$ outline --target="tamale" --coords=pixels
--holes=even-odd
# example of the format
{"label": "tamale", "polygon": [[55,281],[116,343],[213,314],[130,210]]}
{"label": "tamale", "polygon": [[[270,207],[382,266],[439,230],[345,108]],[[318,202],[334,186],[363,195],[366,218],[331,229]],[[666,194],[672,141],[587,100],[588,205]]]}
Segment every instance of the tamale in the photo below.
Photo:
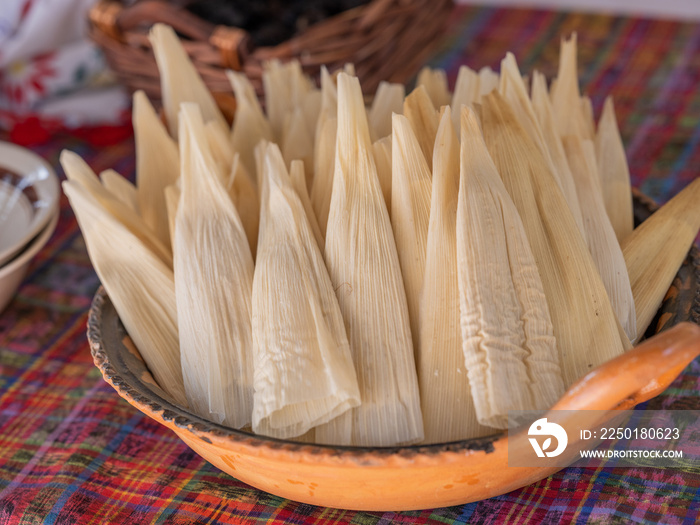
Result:
{"label": "tamale", "polygon": [[622,249],[628,271],[635,303],[637,320],[637,333],[632,342],[637,342],[644,334],[653,319],[677,272],[688,252],[700,228],[700,178],[696,178],[675,196],[636,228],[623,242]]}
{"label": "tamale", "polygon": [[567,136],[562,139],[569,164],[573,172],[578,198],[584,221],[585,238],[592,257],[606,290],[614,312],[628,338],[633,339],[636,334],[636,317],[631,287],[623,255],[605,210],[596,163],[594,151],[586,152],[586,142],[589,148],[593,148],[591,141],[582,141],[578,136]]}
{"label": "tamale", "polygon": [[321,81],[322,103],[315,131],[314,144],[314,175],[313,182],[310,188],[310,196],[313,208],[323,235],[325,236],[332,191],[334,167],[337,120],[337,91],[332,78],[324,65],[321,69]]}
{"label": "tamale", "polygon": [[606,211],[615,232],[618,241],[621,245],[633,231],[634,223],[630,176],[624,148],[615,116],[615,112],[612,98],[608,97],[605,102],[596,137],[596,154],[598,162],[598,170],[601,180],[602,191]]}
{"label": "tamale", "polygon": [[166,187],[164,191],[166,204],[166,208],[168,213],[168,220],[171,239],[174,241],[175,227],[175,221],[181,193],[179,187],[176,185],[171,185]]}
{"label": "tamale", "polygon": [[603,284],[583,238],[550,169],[535,144],[520,125],[507,103],[496,91],[484,98],[482,122],[486,144],[507,189],[521,217],[542,281],[549,308],[560,357],[565,386],[569,386],[596,366],[622,353],[624,348],[618,331],[616,319]]}
{"label": "tamale", "polygon": [[292,161],[296,159],[302,160],[304,164],[306,181],[307,187],[310,187],[313,181],[314,141],[314,137],[312,131],[307,128],[305,118],[301,108],[296,108],[289,116],[283,135],[281,145],[282,152],[287,166],[290,166]]}
{"label": "tamale", "polygon": [[583,139],[587,138],[588,134],[586,119],[580,101],[581,97],[578,83],[577,62],[577,36],[574,32],[568,40],[562,39],[561,45],[558,74],[556,81],[556,89],[552,88],[552,103],[558,131],[561,136],[576,135]]}
{"label": "tamale", "polygon": [[438,112],[434,107],[426,90],[423,86],[419,86],[404,100],[403,113],[409,121],[427,162],[431,163],[433,158],[433,150],[439,122],[439,116]]}
{"label": "tamale", "polygon": [[591,99],[587,96],[583,95],[580,100],[581,108],[581,114],[584,120],[584,128],[586,132],[585,139],[590,140],[595,140],[596,133],[595,132],[595,124],[594,113]]}
{"label": "tamale", "polygon": [[456,219],[459,184],[459,142],[452,124],[450,107],[443,107],[434,150],[431,203],[425,272],[420,308],[420,351],[416,359],[426,443],[447,442],[487,435],[494,431],[478,424],[476,413],[465,366],[460,327],[459,291],[457,285]]}
{"label": "tamale", "polygon": [[163,191],[165,187],[175,182],[179,175],[179,157],[177,145],[170,137],[162,122],[143,91],[136,91],[133,98],[133,121],[136,157],[136,183],[139,208],[143,220],[165,246],[171,246]]}
{"label": "tamale", "polygon": [[257,433],[279,438],[289,438],[300,435],[360,404],[360,394],[341,313],[328,273],[302,203],[293,188],[280,151],[276,145],[268,145],[263,175],[266,179],[267,189],[262,205],[262,212],[266,218],[261,222],[260,247],[253,282],[253,334],[255,346],[253,430]]}
{"label": "tamale", "polygon": [[510,197],[486,148],[476,118],[468,108],[464,108],[462,117],[459,198],[457,212],[457,269],[464,360],[479,423],[498,428],[508,428],[508,412],[516,410],[544,410],[552,406],[564,392],[563,380],[548,306],[539,272],[517,209]]}
{"label": "tamale", "polygon": [[392,155],[391,136],[387,136],[373,143],[373,153],[377,174],[387,210],[391,213],[392,159]]}
{"label": "tamale", "polygon": [[256,166],[253,152],[256,145],[263,139],[269,141],[273,139],[271,126],[264,114],[258,100],[253,87],[245,74],[227,70],[227,75],[235,95],[237,104],[235,116],[231,132],[231,143],[233,150],[241,155],[241,160],[253,182],[257,183]]}
{"label": "tamale", "polygon": [[60,162],[69,180],[79,182],[99,203],[106,210],[121,223],[164,263],[167,267],[172,269],[172,254],[169,246],[164,245],[144,222],[133,210],[115,197],[101,184],[97,176],[81,157],[71,151],[63,150],[60,156]]}
{"label": "tamale", "polygon": [[173,274],[147,247],[104,208],[79,182],[65,181],[62,185],[74,211],[85,240],[91,261],[121,320],[159,386],[181,406],[188,406],[185,394],[179,351],[177,318]]}
{"label": "tamale", "polygon": [[312,207],[307,188],[303,161],[294,159],[291,163],[290,174],[291,183],[302,204],[314,237],[322,254],[325,247],[325,242]]}
{"label": "tamale", "polygon": [[375,141],[392,133],[392,113],[401,114],[403,111],[403,106],[405,95],[405,87],[401,84],[391,83],[382,80],[379,84],[370,109],[368,115],[371,136],[371,140]]}
{"label": "tamale", "polygon": [[323,125],[317,132],[314,167],[314,178],[311,190],[311,201],[322,233],[325,238],[331,200],[334,177],[335,151],[337,127],[337,120],[334,116],[324,120]]}
{"label": "tamale", "polygon": [[171,136],[177,139],[178,133],[178,113],[182,102],[192,102],[198,104],[205,122],[216,121],[228,129],[228,125],[216,102],[192,63],[173,29],[161,23],[156,23],[150,30],[148,37],[152,47],[160,75],[162,97],[165,116]]}
{"label": "tamale", "polygon": [[136,187],[127,179],[113,169],[108,169],[100,172],[99,177],[104,187],[116,198],[131,209],[135,214],[140,215],[138,202],[137,191]]}
{"label": "tamale", "polygon": [[264,63],[263,68],[263,85],[265,96],[267,114],[275,140],[280,143],[283,137],[285,122],[288,114],[293,113],[294,109],[300,106],[302,100],[306,93],[311,90],[310,82],[303,74],[298,60],[292,60],[284,64],[275,59]]}
{"label": "tamale", "polygon": [[474,103],[480,101],[481,97],[479,74],[467,66],[462,64],[459,69],[451,102],[452,116],[453,124],[458,135],[460,134],[461,105],[469,106]]}
{"label": "tamale", "polygon": [[409,121],[405,116],[394,114],[393,119],[392,150],[392,180],[391,219],[407,300],[415,351],[417,356],[419,350],[419,315],[425,266],[427,238],[430,212],[431,192],[431,174]]}
{"label": "tamale", "polygon": [[407,304],[396,249],[388,216],[377,177],[361,90],[358,79],[341,73],[338,78],[338,130],[335,178],[326,239],[325,259],[343,317],[360,389],[362,404],[328,423],[315,428],[317,442],[364,446],[389,446],[420,441],[424,437]]}
{"label": "tamale", "polygon": [[432,69],[429,67],[422,68],[417,77],[417,86],[424,86],[435,109],[437,110],[444,106],[449,104],[451,100],[451,95],[448,89],[448,83],[445,71],[441,69]]}
{"label": "tamale", "polygon": [[536,71],[533,73],[532,92],[532,99],[533,107],[553,164],[555,168],[554,174],[575,221],[580,233],[585,235],[582,215],[574,181],[560,137],[558,133],[551,103],[547,90],[545,76]]}
{"label": "tamale", "polygon": [[228,182],[226,189],[230,198],[233,203],[240,218],[248,241],[253,258],[255,258],[257,249],[259,226],[260,210],[259,197],[255,187],[244,165],[240,160],[240,154],[236,153],[233,158],[230,170]]}
{"label": "tamale", "polygon": [[216,121],[211,121],[205,124],[205,129],[206,135],[212,155],[219,169],[219,174],[221,179],[225,184],[229,177],[234,155],[234,151],[230,143],[230,139],[228,129],[221,127]]}
{"label": "tamale", "polygon": [[181,196],[176,216],[174,252],[176,292],[181,354],[185,387],[190,407],[202,417],[237,428],[250,424],[253,404],[253,347],[251,317],[252,307],[253,260],[240,218],[216,172],[215,162],[206,140],[203,120],[196,105],[184,102],[180,113],[181,179]]}
{"label": "tamale", "polygon": [[478,74],[479,78],[479,100],[490,93],[494,90],[498,89],[500,82],[499,74],[494,72],[490,67],[486,66],[479,70]]}

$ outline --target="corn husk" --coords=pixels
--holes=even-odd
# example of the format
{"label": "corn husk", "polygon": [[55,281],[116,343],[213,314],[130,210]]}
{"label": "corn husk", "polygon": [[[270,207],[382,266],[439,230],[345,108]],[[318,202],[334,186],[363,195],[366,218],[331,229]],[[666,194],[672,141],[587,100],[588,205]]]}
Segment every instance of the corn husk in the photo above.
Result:
{"label": "corn husk", "polygon": [[314,147],[314,179],[310,189],[311,202],[324,238],[325,236],[332,192],[337,124],[337,90],[332,78],[325,67],[321,67],[321,81],[322,103],[315,132]]}
{"label": "corn husk", "polygon": [[307,130],[315,131],[315,130],[321,110],[323,101],[323,95],[320,89],[314,87],[304,94],[301,103],[300,107],[302,111]]}
{"label": "corn husk", "polygon": [[552,106],[547,90],[545,76],[536,71],[533,73],[532,92],[532,101],[534,110],[554,167],[554,174],[578,228],[581,234],[585,235],[583,220],[572,172],[569,166],[560,136],[558,134]]}
{"label": "corn husk", "polygon": [[436,110],[450,103],[451,99],[451,95],[448,89],[448,83],[445,71],[441,69],[432,69],[429,67],[422,68],[417,77],[417,85],[425,88],[433,105]]}
{"label": "corn husk", "polygon": [[431,164],[433,157],[433,150],[439,122],[439,116],[431,101],[426,89],[419,85],[404,101],[403,113],[409,121],[427,162]]}
{"label": "corn husk", "polygon": [[60,161],[68,179],[80,183],[102,207],[121,223],[147,247],[155,255],[169,268],[172,269],[172,254],[169,246],[165,246],[156,236],[152,230],[134,213],[132,209],[113,196],[99,181],[97,176],[81,157],[71,151],[63,150],[60,156]]}
{"label": "corn husk", "polygon": [[251,300],[253,277],[253,260],[241,221],[216,172],[215,163],[205,138],[204,123],[196,105],[187,103],[182,105],[180,117],[181,173],[181,197],[176,216],[175,239],[175,276],[180,342],[185,388],[190,406],[196,413],[213,421],[237,428],[250,424],[253,405],[253,347],[251,317]]}
{"label": "corn husk", "polygon": [[77,181],[64,181],[63,188],[73,209],[86,242],[90,259],[120,318],[158,384],[166,392],[180,405],[187,407],[179,352],[177,314],[172,270],[166,266],[147,247],[110,213]]}
{"label": "corn husk", "polygon": [[138,215],[140,215],[138,201],[137,190],[134,184],[113,169],[108,169],[100,172],[99,177],[102,184],[116,199],[120,201]]}
{"label": "corn husk", "polygon": [[596,154],[598,162],[598,170],[601,180],[602,191],[606,211],[614,230],[619,243],[622,244],[632,232],[634,224],[630,177],[625,151],[615,117],[615,112],[612,98],[608,97],[605,102],[598,128],[596,139]]}
{"label": "corn husk", "polygon": [[177,145],[171,138],[144,92],[138,90],[133,96],[133,121],[136,155],[136,181],[139,209],[144,222],[154,233],[163,245],[170,246],[170,239],[163,191],[165,187],[175,182],[179,176],[179,157]]}
{"label": "corn husk", "polygon": [[233,161],[234,151],[230,143],[229,130],[220,126],[218,122],[210,121],[205,124],[205,132],[212,155],[218,167],[218,171],[221,178],[222,182],[227,183]]}
{"label": "corn husk", "polygon": [[375,141],[392,133],[392,114],[402,114],[405,95],[405,88],[402,84],[392,83],[382,81],[379,84],[370,109],[368,113],[368,117],[370,129],[371,140]]}
{"label": "corn husk", "polygon": [[176,216],[181,194],[181,192],[178,186],[174,184],[166,187],[164,191],[167,211],[168,215],[168,220],[171,239],[174,241]]}
{"label": "corn husk", "polygon": [[305,118],[302,109],[298,108],[289,116],[281,144],[283,156],[288,167],[291,166],[291,162],[296,159],[302,160],[304,164],[307,188],[311,186],[313,181],[314,143],[314,137],[312,132],[307,128]]}
{"label": "corn husk", "polygon": [[[408,119],[401,115],[393,115],[392,151],[392,206],[391,219],[408,305],[412,334],[419,334],[419,316],[425,266],[427,238],[430,213],[431,191],[431,173]],[[420,339],[416,336],[413,341],[416,354],[418,354]]]}
{"label": "corn husk", "polygon": [[643,336],[654,317],[673,280],[676,273],[683,262],[700,228],[700,178],[693,181],[641,224],[623,242],[622,248],[629,275],[635,303],[637,320],[637,334],[633,341],[637,341]]}
{"label": "corn husk", "polygon": [[237,106],[231,133],[231,143],[233,150],[241,155],[241,160],[252,181],[257,184],[258,177],[256,173],[255,159],[253,153],[256,145],[262,140],[272,141],[273,137],[271,127],[261,108],[254,89],[245,74],[227,70],[227,76],[235,94]]}
{"label": "corn husk", "polygon": [[574,134],[584,140],[588,135],[586,120],[580,101],[581,97],[578,83],[577,60],[577,36],[574,32],[568,40],[562,39],[561,44],[558,75],[556,81],[556,87],[552,86],[552,103],[559,133],[562,137]]}
{"label": "corn husk", "polygon": [[636,316],[629,278],[623,255],[605,210],[592,142],[588,140],[582,141],[578,136],[567,136],[562,140],[569,164],[572,168],[577,193],[584,220],[585,236],[589,250],[606,290],[614,312],[628,338],[633,339],[636,334]]}
{"label": "corn husk", "polygon": [[263,86],[265,94],[267,116],[269,120],[275,141],[282,142],[285,124],[288,115],[294,112],[295,108],[299,107],[304,97],[311,89],[311,83],[301,70],[301,66],[298,60],[292,60],[283,64],[279,60],[275,59],[264,63],[263,68]]}
{"label": "corn husk", "polygon": [[547,164],[534,143],[520,125],[513,112],[503,98],[495,92],[484,99],[482,122],[486,144],[507,189],[521,217],[542,281],[560,354],[564,382],[567,387],[596,366],[621,354],[624,348],[618,331],[616,319],[603,284],[583,238],[580,234],[564,198]]}
{"label": "corn husk", "polygon": [[325,241],[312,207],[306,184],[306,178],[303,161],[299,160],[292,160],[289,177],[290,176],[292,186],[302,204],[313,235],[321,252],[325,250]]}
{"label": "corn husk", "polygon": [[581,108],[581,113],[583,117],[584,124],[584,128],[586,133],[586,139],[591,141],[595,140],[596,135],[594,113],[591,99],[587,96],[583,95],[580,100]]}
{"label": "corn husk", "polygon": [[432,193],[425,273],[420,308],[420,352],[416,359],[426,443],[447,442],[487,435],[494,431],[478,424],[465,365],[460,328],[459,292],[457,286],[456,218],[459,183],[459,143],[451,121],[451,110],[444,106],[436,139],[433,161]]}
{"label": "corn husk", "polygon": [[267,182],[266,197],[262,204],[263,219],[260,235],[260,250],[253,283],[253,334],[256,348],[255,355],[253,430],[257,433],[279,438],[290,438],[302,434],[360,404],[360,394],[339,306],[319,248],[301,201],[293,188],[281,154],[276,145],[267,147],[264,172]]}
{"label": "corn husk", "polygon": [[461,105],[469,106],[481,100],[480,81],[479,74],[467,66],[462,64],[459,69],[451,103],[453,124],[458,135],[460,134]]}
{"label": "corn husk", "polygon": [[493,91],[498,89],[500,82],[499,74],[494,72],[490,67],[486,66],[479,70],[479,100]]}
{"label": "corn husk", "polygon": [[392,155],[391,136],[387,136],[373,143],[373,153],[377,174],[384,199],[388,212],[391,212],[392,173]]}
{"label": "corn husk", "polygon": [[159,72],[164,112],[171,136],[177,139],[178,135],[178,116],[180,105],[184,102],[192,102],[198,104],[205,122],[216,121],[222,126],[228,128],[228,125],[216,102],[192,63],[173,29],[161,23],[156,23],[150,30],[148,37],[151,44]]}
{"label": "corn husk", "polygon": [[424,437],[408,312],[399,264],[388,215],[384,206],[372,154],[370,139],[359,80],[341,73],[338,77],[338,131],[335,179],[327,232],[325,258],[342,313],[360,389],[362,404],[325,425],[315,428],[318,442],[351,445],[389,446],[420,441]]}
{"label": "corn husk", "polygon": [[237,211],[244,229],[250,248],[251,253],[254,259],[256,254],[258,239],[260,212],[260,205],[258,193],[253,182],[244,165],[240,160],[240,156],[237,152],[233,158],[226,187],[227,192]]}
{"label": "corn husk", "polygon": [[544,410],[552,406],[564,392],[562,374],[548,306],[539,272],[517,209],[510,197],[486,148],[475,116],[465,107],[462,120],[459,201],[457,211],[457,258],[463,351],[477,417],[480,424],[500,428],[508,428],[509,410]]}

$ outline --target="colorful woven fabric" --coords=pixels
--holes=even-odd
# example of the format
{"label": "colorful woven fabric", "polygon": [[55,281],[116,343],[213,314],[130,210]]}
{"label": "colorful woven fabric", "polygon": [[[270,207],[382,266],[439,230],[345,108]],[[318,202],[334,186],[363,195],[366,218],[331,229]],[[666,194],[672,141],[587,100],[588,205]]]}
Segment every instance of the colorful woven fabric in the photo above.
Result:
{"label": "colorful woven fabric", "polygon": [[[566,469],[536,484],[490,500],[454,507],[403,513],[355,512],[321,508],[289,501],[255,490],[212,467],[187,448],[174,434],[132,408],[105,383],[93,365],[85,335],[87,311],[99,283],[87,257],[85,246],[65,197],[57,231],[33,263],[19,294],[0,318],[0,524],[35,523],[59,524],[146,523],[180,524],[231,523],[510,523],[697,523],[700,519],[700,469],[690,472],[654,469]],[[578,30],[582,81],[598,115],[605,95],[614,94],[635,185],[656,200],[663,202],[697,176],[700,164],[700,25],[674,22],[511,9],[457,8],[450,31],[431,65],[447,68],[453,83],[459,63],[496,67],[506,51],[513,50],[524,72],[536,67],[551,77],[556,70],[559,37]],[[83,156],[96,171],[112,167],[133,178],[133,143],[131,139],[103,149],[77,138],[61,135],[34,149],[57,167],[60,149],[69,148]],[[654,408],[678,406],[700,410],[700,363],[696,361],[661,395],[648,404]]]}

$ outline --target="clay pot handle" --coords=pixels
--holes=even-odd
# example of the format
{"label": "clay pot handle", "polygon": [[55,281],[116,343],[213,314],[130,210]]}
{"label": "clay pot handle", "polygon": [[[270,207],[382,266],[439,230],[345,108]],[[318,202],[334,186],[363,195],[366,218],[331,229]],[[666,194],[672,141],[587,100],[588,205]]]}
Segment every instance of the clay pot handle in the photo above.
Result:
{"label": "clay pot handle", "polygon": [[657,395],[667,388],[688,364],[700,354],[700,326],[687,322],[683,322],[648,339],[624,354],[598,367],[575,383],[552,408],[552,410],[627,410]]}

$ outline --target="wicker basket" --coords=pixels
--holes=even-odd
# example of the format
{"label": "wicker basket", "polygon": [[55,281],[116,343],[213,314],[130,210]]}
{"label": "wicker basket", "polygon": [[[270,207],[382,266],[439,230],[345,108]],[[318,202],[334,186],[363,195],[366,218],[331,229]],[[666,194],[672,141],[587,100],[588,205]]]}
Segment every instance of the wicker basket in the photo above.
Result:
{"label": "wicker basket", "polygon": [[160,88],[157,67],[147,36],[148,28],[157,21],[171,25],[183,37],[183,44],[201,75],[227,117],[231,118],[236,105],[225,73],[226,69],[242,70],[250,78],[258,93],[262,93],[263,62],[272,59],[288,60],[297,58],[307,74],[317,76],[321,65],[326,64],[331,71],[353,61],[365,93],[373,93],[381,80],[404,83],[414,75],[427,58],[444,27],[453,5],[452,0],[377,0],[327,19],[310,27],[303,32],[277,46],[252,48],[250,36],[242,29],[212,24],[163,0],[143,0],[127,7],[114,0],[100,0],[90,11],[90,36],[103,50],[111,67],[123,83],[132,90],[143,89],[153,101],[160,101]]}

